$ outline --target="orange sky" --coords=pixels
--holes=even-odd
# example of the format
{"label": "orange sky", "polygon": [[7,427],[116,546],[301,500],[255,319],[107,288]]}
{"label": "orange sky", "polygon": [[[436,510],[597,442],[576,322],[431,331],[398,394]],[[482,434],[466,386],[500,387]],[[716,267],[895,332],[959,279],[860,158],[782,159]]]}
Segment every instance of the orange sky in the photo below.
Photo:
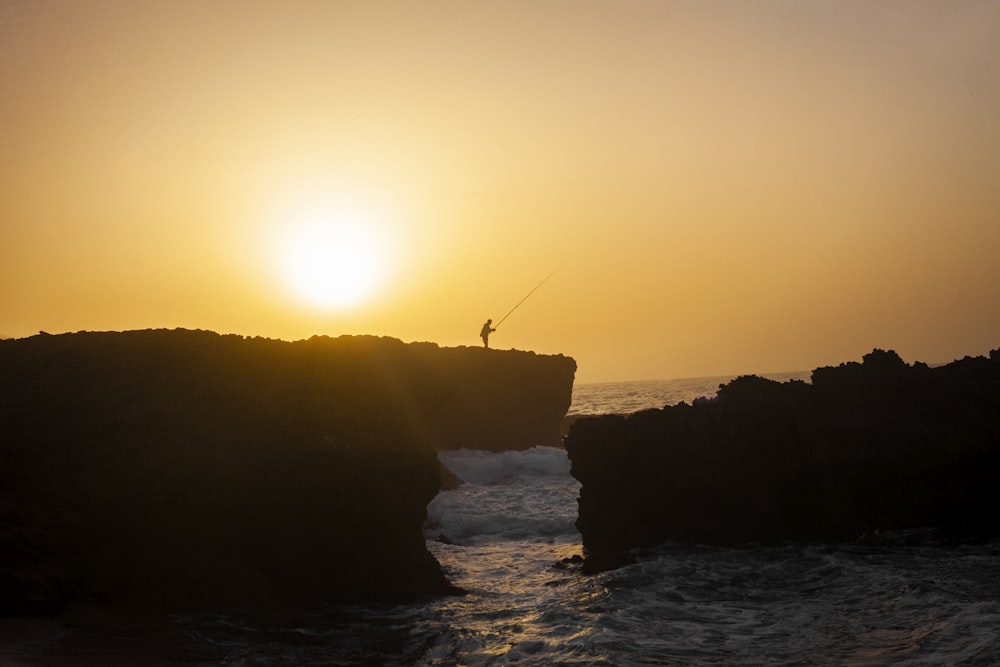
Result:
{"label": "orange sky", "polygon": [[[228,2],[0,1],[0,336],[21,337],[38,332],[186,327],[290,339],[357,332],[472,346],[486,317],[498,319],[552,270],[566,265],[502,324],[491,345],[571,355],[579,362],[578,382],[800,370],[857,359],[875,347],[896,349],[906,360],[946,361],[1000,347],[1000,5],[994,2],[698,1]],[[300,282],[362,281],[362,272],[372,280],[366,293],[322,307]],[[310,226],[342,226],[367,235],[368,253],[296,236]],[[320,255],[347,273],[290,275]]]}

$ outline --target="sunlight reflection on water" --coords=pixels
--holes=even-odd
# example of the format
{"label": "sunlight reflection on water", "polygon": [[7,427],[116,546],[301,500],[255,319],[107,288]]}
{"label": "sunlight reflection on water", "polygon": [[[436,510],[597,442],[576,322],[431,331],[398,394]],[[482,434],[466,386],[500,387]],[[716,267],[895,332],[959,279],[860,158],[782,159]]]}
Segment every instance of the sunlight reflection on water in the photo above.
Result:
{"label": "sunlight reflection on water", "polygon": [[[649,408],[660,408],[680,402],[691,402],[697,398],[714,396],[720,385],[728,382],[737,376],[731,375],[667,380],[582,384],[574,385],[572,403],[567,415],[625,414]],[[758,374],[762,377],[780,382],[795,380],[810,381],[811,371]]]}

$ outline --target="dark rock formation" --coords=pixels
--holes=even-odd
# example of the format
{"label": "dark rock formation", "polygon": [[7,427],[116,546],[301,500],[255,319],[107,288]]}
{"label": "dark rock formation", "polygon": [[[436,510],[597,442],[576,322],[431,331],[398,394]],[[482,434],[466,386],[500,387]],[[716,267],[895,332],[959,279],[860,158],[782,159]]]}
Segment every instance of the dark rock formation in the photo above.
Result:
{"label": "dark rock formation", "polygon": [[740,377],[721,387],[716,398],[623,416],[582,417],[573,424],[565,443],[572,462],[572,473],[582,484],[578,522],[592,571],[627,562],[627,550],[650,546],[665,540],[724,545],[785,540],[854,540],[868,531],[927,527],[1000,535],[1000,351],[991,352],[990,358],[967,358],[939,368],[905,364],[895,353],[876,350],[859,362],[815,370],[810,384],[796,381],[783,384],[753,376]]}
{"label": "dark rock formation", "polygon": [[436,448],[468,446],[529,446],[559,442],[559,423],[569,405],[575,364],[572,359],[471,348],[450,349],[372,337],[315,338],[293,343],[196,331],[81,333],[0,341],[0,614],[54,612],[70,601],[103,602],[170,608],[268,607],[335,601],[398,599],[451,591],[421,532],[427,505],[441,485]]}
{"label": "dark rock formation", "polygon": [[572,401],[572,388],[576,367],[575,361],[569,357],[539,355],[529,352],[475,348],[440,348],[431,344],[414,345],[418,358],[422,351],[433,361],[424,363],[431,368],[436,382],[446,387],[446,392],[430,412],[429,427],[436,446],[447,449],[472,448],[497,451],[527,449],[536,446],[562,446],[561,425]]}

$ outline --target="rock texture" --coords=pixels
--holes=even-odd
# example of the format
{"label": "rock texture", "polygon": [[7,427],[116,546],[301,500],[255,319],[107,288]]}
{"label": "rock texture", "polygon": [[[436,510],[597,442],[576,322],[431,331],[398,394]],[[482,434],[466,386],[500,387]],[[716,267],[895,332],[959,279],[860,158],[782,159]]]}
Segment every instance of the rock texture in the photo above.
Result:
{"label": "rock texture", "polygon": [[575,364],[569,358],[473,348],[447,348],[374,337],[315,338],[293,343],[185,330],[83,333],[0,341],[0,614],[51,613],[74,601],[192,609],[314,604],[323,601],[400,599],[452,590],[425,544],[421,529],[428,503],[441,487],[437,448],[469,446],[529,446],[559,442],[559,423],[569,405]]}
{"label": "rock texture", "polygon": [[572,474],[582,483],[578,522],[591,570],[599,570],[629,561],[628,551],[668,540],[723,545],[784,540],[854,540],[869,531],[938,526],[964,534],[1000,534],[1000,351],[935,368],[921,364],[907,365],[892,351],[875,350],[859,363],[816,369],[809,382],[779,383],[754,376],[740,377],[720,387],[716,398],[620,416],[581,418],[574,423],[565,442],[572,464]]}

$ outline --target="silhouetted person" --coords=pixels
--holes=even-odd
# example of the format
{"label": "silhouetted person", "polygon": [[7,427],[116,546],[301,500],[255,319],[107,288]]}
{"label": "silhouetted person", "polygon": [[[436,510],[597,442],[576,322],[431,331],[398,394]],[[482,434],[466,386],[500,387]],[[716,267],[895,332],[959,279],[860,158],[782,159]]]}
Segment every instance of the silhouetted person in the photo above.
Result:
{"label": "silhouetted person", "polygon": [[491,333],[496,331],[496,329],[491,327],[492,320],[488,319],[482,328],[480,334],[484,343],[484,347],[488,348],[488,340]]}

